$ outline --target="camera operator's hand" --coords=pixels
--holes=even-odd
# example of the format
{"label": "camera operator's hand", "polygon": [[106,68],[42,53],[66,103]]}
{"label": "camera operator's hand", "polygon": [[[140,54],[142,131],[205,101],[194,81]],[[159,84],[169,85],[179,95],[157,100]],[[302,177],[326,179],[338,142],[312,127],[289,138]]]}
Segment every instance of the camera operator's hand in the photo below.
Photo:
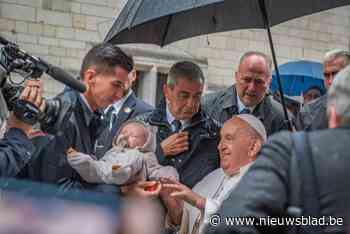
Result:
{"label": "camera operator's hand", "polygon": [[25,87],[21,94],[20,99],[27,101],[35,105],[40,111],[44,111],[45,107],[45,102],[42,97],[43,89],[42,81],[40,80],[27,80],[25,86]]}
{"label": "camera operator's hand", "polygon": [[[42,97],[42,82],[39,80],[28,80],[26,83],[25,87],[21,94],[20,99],[22,99],[32,103],[33,104],[42,112],[45,108],[45,103]],[[20,120],[12,113],[11,113],[9,118],[8,121],[8,128],[17,128],[23,130],[27,136],[29,136],[32,130],[32,126]]]}

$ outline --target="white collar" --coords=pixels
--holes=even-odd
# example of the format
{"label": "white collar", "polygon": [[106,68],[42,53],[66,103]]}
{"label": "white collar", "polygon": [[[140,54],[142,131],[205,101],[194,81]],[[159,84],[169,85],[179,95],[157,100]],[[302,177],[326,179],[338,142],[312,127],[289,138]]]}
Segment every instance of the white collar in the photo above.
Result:
{"label": "white collar", "polygon": [[114,111],[112,112],[116,112],[117,115],[119,111],[124,104],[128,98],[133,92],[132,89],[129,89],[128,93],[120,99],[116,101],[105,109],[105,113],[107,113],[111,107],[114,107]]}
{"label": "white collar", "polygon": [[245,109],[249,109],[251,112],[251,114],[254,110],[256,106],[250,107],[246,107],[240,99],[241,98],[237,95],[239,94],[235,95],[237,96],[238,112],[239,113],[240,113]]}
{"label": "white collar", "polygon": [[[168,108],[168,103],[166,106],[166,117],[169,124],[171,125],[172,123],[175,119],[175,118],[170,111],[169,106]],[[185,127],[189,124],[189,121],[181,120],[180,120],[182,127],[183,130],[184,128]]]}
{"label": "white collar", "polygon": [[253,160],[252,162],[250,162],[240,168],[239,173],[243,175],[243,174],[247,173],[246,172],[254,162]]}
{"label": "white collar", "polygon": [[171,112],[170,111],[168,105],[166,105],[166,117],[169,124],[173,124],[172,123],[175,119]]}
{"label": "white collar", "polygon": [[243,166],[239,168],[238,173],[234,174],[235,175],[230,176],[225,173],[225,177],[228,179],[235,177],[239,177],[243,176],[254,162],[253,160],[252,162],[250,162]]}
{"label": "white collar", "polygon": [[119,100],[117,101],[112,104],[115,109],[120,109],[123,105],[127,99],[132,93],[133,92],[132,89],[129,89],[128,93],[123,97]]}
{"label": "white collar", "polygon": [[91,112],[93,113],[94,112],[91,107],[86,98],[83,94],[80,94],[80,96],[83,101]]}

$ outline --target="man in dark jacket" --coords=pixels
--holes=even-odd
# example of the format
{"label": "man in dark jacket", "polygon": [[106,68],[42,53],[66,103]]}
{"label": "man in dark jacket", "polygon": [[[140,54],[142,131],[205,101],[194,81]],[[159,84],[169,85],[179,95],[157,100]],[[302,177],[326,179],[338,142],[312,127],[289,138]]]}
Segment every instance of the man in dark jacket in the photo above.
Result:
{"label": "man in dark jacket", "polygon": [[[300,166],[294,167],[292,162],[298,157],[291,132],[282,132],[271,137],[268,143],[264,145],[255,162],[229,197],[222,205],[218,213],[221,217],[221,223],[216,227],[208,226],[207,233],[285,233],[292,226],[272,225],[259,225],[265,223],[258,220],[276,217],[282,218],[293,214],[286,209],[296,200],[303,202],[305,197],[295,199],[292,194],[300,195],[304,193],[295,193],[294,190],[301,191],[305,188],[309,189],[311,185],[306,183],[305,177],[301,177],[302,173]],[[321,227],[325,233],[346,233],[346,219],[349,215],[350,205],[349,199],[350,193],[349,167],[350,163],[349,153],[350,121],[350,65],[338,74],[329,90],[327,108],[329,119],[329,129],[307,133],[309,154],[307,150],[304,156],[312,158],[316,181],[314,185],[318,191],[313,198],[319,202],[320,212],[319,217],[331,216],[335,219],[342,219],[342,225],[325,225]],[[226,225],[225,217],[249,217],[256,218],[257,225],[240,224],[233,222],[237,225]],[[297,184],[292,182],[299,177],[302,182]],[[306,204],[301,203],[301,207],[305,207]]]}
{"label": "man in dark jacket", "polygon": [[[298,130],[303,130],[310,131],[320,129],[324,129],[328,127],[328,120],[326,111],[327,109],[327,94],[320,97],[305,105],[302,109],[297,117],[296,121]],[[335,50],[328,52],[325,56],[323,64],[324,66],[324,84],[327,91],[331,85],[336,74],[350,64],[350,52],[342,50]]]}
{"label": "man in dark jacket", "polygon": [[[94,47],[88,52],[83,61],[80,73],[83,82],[87,87],[86,93],[81,94],[73,89],[64,89],[66,90],[55,98],[61,101],[61,111],[58,119],[62,121],[42,126],[44,131],[45,130],[52,134],[48,136],[47,142],[38,150],[36,160],[41,164],[37,168],[41,169],[40,181],[59,184],[64,191],[71,188],[88,189],[96,189],[95,185],[84,182],[80,177],[69,165],[66,158],[66,151],[71,148],[86,154],[95,154],[95,143],[100,133],[105,129],[106,125],[105,121],[101,117],[101,110],[116,101],[122,98],[125,94],[125,88],[128,83],[128,75],[133,67],[133,63],[132,59],[116,46],[109,44],[99,44]],[[98,188],[105,188],[112,192],[116,192],[111,186],[98,186]]]}
{"label": "man in dark jacket", "polygon": [[180,176],[180,181],[190,187],[192,187],[201,179],[210,172],[219,167],[219,161],[217,148],[218,140],[218,127],[200,108],[200,101],[204,83],[204,77],[200,68],[195,64],[191,62],[179,62],[172,66],[169,72],[167,83],[163,86],[163,91],[165,98],[153,112],[139,116],[140,119],[157,128],[157,147],[156,154],[160,164],[173,166],[177,169]]}
{"label": "man in dark jacket", "polygon": [[129,82],[125,89],[125,94],[122,98],[111,105],[105,110],[105,116],[108,126],[103,132],[99,138],[96,144],[96,153],[97,157],[101,158],[112,146],[112,142],[122,124],[128,120],[132,119],[141,114],[152,111],[154,109],[152,106],[138,98],[137,98],[135,94],[131,88],[132,84],[136,79],[136,71],[132,71],[129,75]]}
{"label": "man in dark jacket", "polygon": [[263,53],[253,51],[245,53],[241,58],[238,69],[235,75],[236,84],[225,90],[204,96],[203,108],[209,115],[211,117],[222,124],[234,115],[244,113],[248,113],[252,114],[263,122],[268,135],[284,129],[288,129],[288,125],[285,121],[282,106],[269,95],[267,93],[269,87],[271,82],[271,60]]}
{"label": "man in dark jacket", "polygon": [[[26,123],[17,118],[13,113],[11,113],[6,125],[7,125],[8,130],[0,141],[0,177],[13,177],[17,175],[25,166],[30,160],[34,151],[34,146],[28,137],[28,136],[32,130],[32,125]],[[43,110],[45,104],[42,100],[42,89],[40,81],[30,80],[32,81],[27,82],[25,87],[21,95],[20,99],[25,100],[32,103],[39,108]]]}

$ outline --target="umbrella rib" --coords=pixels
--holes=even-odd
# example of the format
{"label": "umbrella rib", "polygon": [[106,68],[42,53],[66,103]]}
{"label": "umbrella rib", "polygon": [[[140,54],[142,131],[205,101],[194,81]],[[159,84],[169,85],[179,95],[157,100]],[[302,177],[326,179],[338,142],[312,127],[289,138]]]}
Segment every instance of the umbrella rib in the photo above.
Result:
{"label": "umbrella rib", "polygon": [[130,30],[131,28],[132,26],[133,28],[133,24],[136,18],[138,12],[141,7],[141,6],[143,2],[143,0],[142,0],[138,3],[140,4],[138,5],[134,15],[130,23],[129,28]]}
{"label": "umbrella rib", "polygon": [[278,87],[281,94],[281,103],[283,108],[284,116],[285,114],[285,119],[289,128],[289,130],[292,130],[292,126],[290,121],[289,118],[285,103],[283,89],[280,76],[278,65],[275,53],[274,46],[270,29],[270,25],[268,11],[266,7],[266,3],[265,0],[259,0],[259,4],[261,13],[263,18],[265,28],[266,28],[272,56],[273,63],[275,67],[275,71],[277,80]]}
{"label": "umbrella rib", "polygon": [[170,24],[172,20],[173,15],[170,15],[167,21],[167,22],[164,34],[163,35],[161,42],[161,45],[159,46],[163,47],[165,42],[165,40],[167,36],[169,29]]}

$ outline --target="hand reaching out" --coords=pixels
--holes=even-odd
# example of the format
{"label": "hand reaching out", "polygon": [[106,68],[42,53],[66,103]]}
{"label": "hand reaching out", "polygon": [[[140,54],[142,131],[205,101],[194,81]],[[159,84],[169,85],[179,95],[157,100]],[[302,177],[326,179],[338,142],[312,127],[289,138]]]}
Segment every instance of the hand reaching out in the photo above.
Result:
{"label": "hand reaching out", "polygon": [[128,195],[137,196],[146,198],[147,197],[157,197],[159,194],[162,188],[162,184],[157,181],[139,181],[133,184],[124,186],[123,185],[122,190],[123,194]]}
{"label": "hand reaching out", "polygon": [[202,197],[193,191],[185,185],[177,181],[169,179],[167,179],[165,183],[163,185],[163,189],[171,190],[170,195],[171,197],[183,200],[195,207],[199,209],[204,209],[205,207],[205,198]]}

